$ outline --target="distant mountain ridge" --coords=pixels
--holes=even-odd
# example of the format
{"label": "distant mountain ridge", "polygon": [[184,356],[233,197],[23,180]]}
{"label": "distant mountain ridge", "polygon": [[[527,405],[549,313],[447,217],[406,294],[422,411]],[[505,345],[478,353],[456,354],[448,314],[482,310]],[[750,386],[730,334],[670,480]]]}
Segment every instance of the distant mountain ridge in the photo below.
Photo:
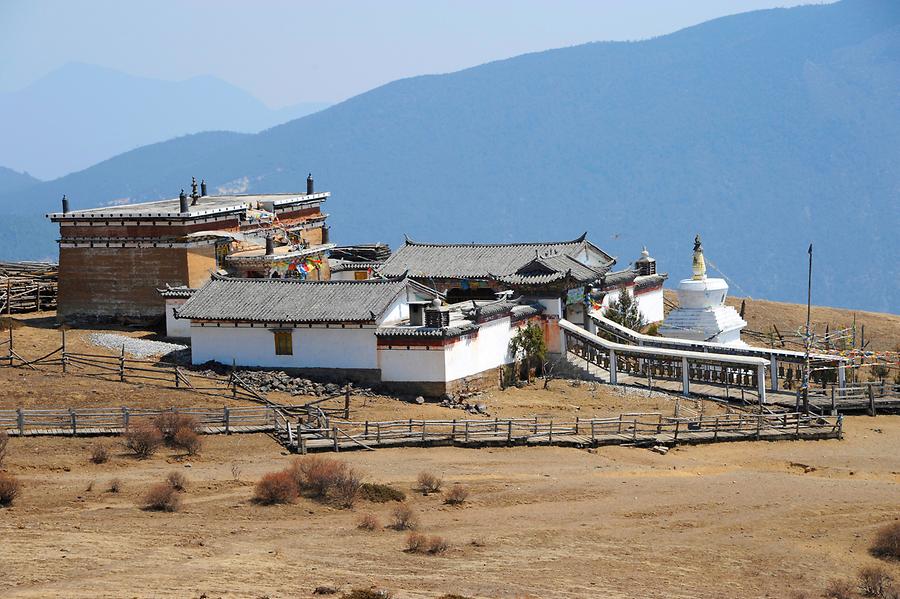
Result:
{"label": "distant mountain ridge", "polygon": [[27,173],[21,173],[5,167],[0,166],[0,194],[12,192],[17,192],[34,185],[41,182],[36,178]]}
{"label": "distant mountain ridge", "polygon": [[194,174],[218,186],[256,191],[301,190],[306,173],[314,172],[318,188],[334,192],[327,207],[335,242],[401,242],[403,232],[423,241],[495,241],[568,239],[587,229],[592,239],[627,267],[645,243],[673,283],[689,274],[693,235],[701,232],[710,266],[728,275],[733,294],[797,302],[805,301],[807,244],[815,243],[814,303],[900,313],[897,226],[900,221],[900,101],[900,4],[889,0],[846,0],[833,4],[760,11],[722,18],[651,40],[625,43],[603,42],[530,54],[445,75],[415,77],[390,83],[325,110],[254,135],[190,136],[136,150],[72,175],[0,197],[0,211],[16,212],[19,231],[29,219],[45,232],[41,242],[6,244],[0,223],[0,256],[25,257],[52,251],[53,227],[37,224],[36,212],[55,210],[63,192],[81,209],[124,197],[133,201],[175,196]]}
{"label": "distant mountain ridge", "polygon": [[5,133],[0,140],[0,164],[35,173],[44,178],[53,178],[77,171],[126,151],[181,135],[221,129],[254,133],[322,109],[328,104],[311,102],[276,110],[271,109],[245,91],[214,77],[203,76],[175,82],[134,76],[107,68],[79,63],[69,63],[16,92],[0,93],[0,129]]}

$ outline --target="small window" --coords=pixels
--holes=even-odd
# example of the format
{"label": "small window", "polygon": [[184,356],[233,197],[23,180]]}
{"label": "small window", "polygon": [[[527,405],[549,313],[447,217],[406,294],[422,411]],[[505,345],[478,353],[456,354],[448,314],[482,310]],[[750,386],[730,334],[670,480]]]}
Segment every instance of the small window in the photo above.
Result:
{"label": "small window", "polygon": [[357,280],[367,280],[369,274],[365,271],[357,271],[355,272],[354,273],[354,279]]}
{"label": "small window", "polygon": [[275,355],[293,355],[292,348],[292,331],[288,330],[280,330],[274,331],[275,351]]}

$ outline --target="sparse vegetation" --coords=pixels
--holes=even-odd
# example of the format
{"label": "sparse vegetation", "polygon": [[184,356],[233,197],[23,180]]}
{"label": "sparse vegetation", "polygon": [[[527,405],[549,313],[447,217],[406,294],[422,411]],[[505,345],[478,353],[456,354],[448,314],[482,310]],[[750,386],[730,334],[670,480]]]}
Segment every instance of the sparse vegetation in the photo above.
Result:
{"label": "sparse vegetation", "polygon": [[14,476],[4,473],[0,473],[0,507],[6,507],[11,506],[21,493],[21,484]]}
{"label": "sparse vegetation", "polygon": [[231,473],[233,481],[239,481],[241,474],[241,468],[238,463],[235,462],[231,464]]}
{"label": "sparse vegetation", "polygon": [[122,485],[120,479],[116,478],[110,480],[107,486],[107,492],[112,493],[119,493],[121,489]]}
{"label": "sparse vegetation", "polygon": [[413,530],[417,529],[419,524],[417,515],[408,503],[401,503],[392,510],[392,522],[391,527],[396,530]]}
{"label": "sparse vegetation", "polygon": [[462,485],[458,484],[454,484],[447,492],[445,496],[444,502],[449,505],[461,505],[467,500],[470,493],[468,489]]}
{"label": "sparse vegetation", "polygon": [[872,554],[878,557],[888,559],[900,560],[900,521],[883,526],[879,529],[870,550]]}
{"label": "sparse vegetation", "polygon": [[202,446],[202,440],[199,434],[193,429],[186,427],[182,427],[177,430],[171,442],[172,447],[184,450],[190,456],[194,456],[200,453]]}
{"label": "sparse vegetation", "polygon": [[421,471],[417,478],[417,488],[423,493],[427,494],[439,492],[443,485],[443,481],[442,478],[428,471]]}
{"label": "sparse vegetation", "polygon": [[388,591],[382,590],[359,589],[355,589],[342,595],[340,599],[392,599],[393,594]]}
{"label": "sparse vegetation", "polygon": [[187,482],[186,477],[181,472],[173,471],[168,474],[166,478],[166,482],[175,490],[181,492],[186,491]]}
{"label": "sparse vegetation", "polygon": [[860,592],[867,597],[872,597],[880,599],[895,599],[889,594],[892,590],[892,578],[886,569],[881,566],[868,566],[859,570],[858,575],[858,587]]}
{"label": "sparse vegetation", "polygon": [[433,536],[428,539],[427,548],[428,553],[435,555],[445,553],[449,548],[449,543],[445,538],[438,536]]}
{"label": "sparse vegetation", "polygon": [[159,414],[153,420],[153,425],[158,429],[162,436],[165,443],[174,446],[176,436],[179,431],[185,429],[197,433],[199,429],[199,425],[194,417],[171,411]]}
{"label": "sparse vegetation", "polygon": [[125,444],[126,448],[133,452],[136,457],[143,459],[149,458],[158,450],[162,443],[163,437],[159,429],[151,424],[147,423],[138,423],[130,428],[125,435]]}
{"label": "sparse vegetation", "polygon": [[262,505],[272,505],[290,503],[297,499],[298,493],[298,488],[295,478],[290,470],[282,470],[282,471],[265,474],[256,485],[253,500]]}
{"label": "sparse vegetation", "polygon": [[181,499],[179,493],[167,482],[156,484],[150,488],[144,497],[144,509],[150,511],[154,511],[175,512],[180,510],[181,506]]}
{"label": "sparse vegetation", "polygon": [[831,579],[825,587],[824,596],[828,599],[853,599],[856,595],[856,587],[851,581],[844,579]]}
{"label": "sparse vegetation", "polygon": [[362,483],[360,490],[360,498],[375,503],[386,503],[390,501],[401,502],[406,500],[406,496],[404,492],[400,490],[385,484],[375,483]]}
{"label": "sparse vegetation", "polygon": [[404,551],[411,553],[423,553],[426,551],[428,540],[425,535],[415,532],[410,532],[406,538]]}
{"label": "sparse vegetation", "polygon": [[525,372],[526,380],[531,381],[531,369],[536,368],[545,361],[547,354],[547,348],[542,329],[538,326],[533,324],[529,324],[519,329],[509,343],[508,349],[511,355],[515,356],[517,360],[521,359]]}
{"label": "sparse vegetation", "polygon": [[366,513],[361,516],[357,524],[357,528],[368,531],[374,531],[381,528],[381,523],[377,516],[371,513]]}
{"label": "sparse vegetation", "polygon": [[346,468],[335,481],[330,491],[330,495],[336,504],[344,508],[351,508],[355,503],[359,496],[360,490],[362,483],[360,475],[351,468]]}
{"label": "sparse vegetation", "polygon": [[94,443],[91,448],[91,454],[90,461],[95,464],[103,464],[107,462],[109,458],[109,452],[107,446],[101,442]]}

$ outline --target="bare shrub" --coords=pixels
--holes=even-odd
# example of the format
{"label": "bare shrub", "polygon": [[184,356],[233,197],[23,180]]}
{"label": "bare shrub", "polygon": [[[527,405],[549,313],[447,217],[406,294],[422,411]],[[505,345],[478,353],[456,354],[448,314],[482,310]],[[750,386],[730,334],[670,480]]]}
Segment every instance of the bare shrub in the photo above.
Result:
{"label": "bare shrub", "polygon": [[291,468],[298,486],[300,490],[314,498],[324,499],[337,481],[345,475],[347,468],[346,464],[335,459],[318,456],[306,456],[296,460]]}
{"label": "bare shrub", "polygon": [[824,591],[824,596],[829,599],[853,599],[856,595],[856,587],[851,581],[844,579],[832,579],[827,584]]}
{"label": "bare shrub", "polygon": [[401,502],[406,500],[405,492],[385,484],[373,483],[363,483],[360,489],[360,497],[365,500],[375,503],[385,503],[391,501]]}
{"label": "bare shrub", "polygon": [[196,433],[199,431],[199,425],[196,419],[191,416],[182,414],[172,411],[167,411],[156,416],[153,420],[153,424],[159,431],[162,435],[164,440],[167,444],[174,444],[177,432],[182,429],[188,429]]}
{"label": "bare shrub", "polygon": [[343,594],[340,599],[392,599],[393,595],[391,592],[383,590],[359,589],[355,589]]}
{"label": "bare shrub", "polygon": [[427,548],[428,553],[434,555],[441,554],[447,551],[449,547],[447,540],[442,537],[437,536],[433,536],[428,539]]}
{"label": "bare shrub", "polygon": [[156,452],[162,443],[163,437],[160,431],[153,425],[146,423],[140,423],[131,427],[125,435],[125,447],[130,450],[139,458],[143,459],[148,458]]}
{"label": "bare shrub", "polygon": [[4,460],[7,455],[7,451],[9,438],[7,431],[4,429],[0,429],[0,467],[2,467]]}
{"label": "bare shrub", "polygon": [[858,588],[862,594],[869,597],[884,598],[891,585],[892,579],[888,572],[882,566],[868,566],[859,570],[858,575]]}
{"label": "bare shrub", "polygon": [[265,474],[256,485],[253,500],[262,505],[270,505],[290,503],[294,501],[298,495],[298,489],[296,481],[292,471],[287,470]]}
{"label": "bare shrub", "polygon": [[90,461],[95,464],[103,464],[107,462],[109,458],[109,451],[105,444],[101,442],[96,442],[91,448],[91,452]]}
{"label": "bare shrub", "polygon": [[458,484],[454,484],[446,493],[444,502],[449,505],[461,505],[467,500],[470,493],[468,489],[462,485]]}
{"label": "bare shrub", "polygon": [[401,503],[392,510],[392,522],[391,527],[396,530],[413,530],[417,529],[419,524],[418,519],[413,509],[406,503]]}
{"label": "bare shrub", "polygon": [[183,473],[177,471],[173,471],[168,474],[166,478],[166,482],[175,490],[181,492],[185,491],[187,484],[187,480]]}
{"label": "bare shrub", "polygon": [[192,429],[187,427],[182,427],[177,430],[171,442],[172,447],[184,450],[188,455],[193,456],[199,454],[202,447],[202,440],[199,434]]}
{"label": "bare shrub", "polygon": [[340,475],[334,482],[330,492],[330,495],[338,506],[345,508],[351,508],[355,503],[359,496],[362,483],[361,477],[358,472],[351,468],[345,468]]}
{"label": "bare shrub", "polygon": [[21,492],[21,485],[15,477],[4,473],[0,473],[0,507],[7,507],[13,504],[17,497],[19,497]]}
{"label": "bare shrub", "polygon": [[231,466],[231,473],[233,481],[240,481],[241,469],[239,464],[235,462]]}
{"label": "bare shrub", "polygon": [[177,512],[181,507],[181,498],[177,491],[168,483],[165,482],[154,485],[149,489],[144,498],[144,509],[151,511]]}
{"label": "bare shrub", "polygon": [[419,473],[417,480],[419,490],[426,494],[439,492],[443,484],[443,480],[438,476],[430,472],[424,471]]}
{"label": "bare shrub", "polygon": [[423,553],[427,550],[428,544],[428,540],[426,536],[422,534],[414,532],[412,532],[407,535],[405,543],[405,547],[404,551],[411,553]]}
{"label": "bare shrub", "polygon": [[360,517],[357,527],[362,530],[371,531],[377,530],[381,528],[381,522],[373,513],[366,513]]}
{"label": "bare shrub", "polygon": [[112,493],[119,493],[121,489],[122,485],[120,479],[116,478],[109,481],[107,488],[107,492]]}
{"label": "bare shrub", "polygon": [[877,557],[900,560],[900,522],[894,522],[879,529],[870,549],[871,553]]}

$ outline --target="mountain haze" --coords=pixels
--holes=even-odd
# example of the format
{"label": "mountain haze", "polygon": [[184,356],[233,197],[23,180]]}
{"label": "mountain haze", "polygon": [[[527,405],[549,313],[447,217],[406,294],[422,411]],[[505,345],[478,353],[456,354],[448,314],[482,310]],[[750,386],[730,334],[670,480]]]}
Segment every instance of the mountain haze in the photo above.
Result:
{"label": "mountain haze", "polygon": [[21,173],[5,167],[0,166],[0,193],[17,192],[41,182],[27,173]]}
{"label": "mountain haze", "polygon": [[[729,277],[733,294],[805,302],[807,245],[815,243],[813,301],[817,304],[900,312],[897,229],[900,217],[900,4],[889,0],[846,0],[835,4],[760,11],[718,19],[662,37],[639,42],[596,43],[526,55],[445,75],[417,77],[393,82],[328,109],[253,135],[214,134],[189,136],[130,152],[73,175],[0,197],[0,209],[17,215],[18,230],[37,213],[56,209],[63,192],[80,208],[126,199],[135,201],[175,195],[195,176],[230,189],[254,191],[302,190],[306,172],[314,172],[318,188],[334,192],[327,208],[336,242],[386,241],[396,245],[405,233],[422,241],[501,241],[573,238],[585,230],[624,267],[647,245],[673,283],[689,274],[693,235],[700,232],[709,261]],[[40,243],[4,243],[12,234],[0,225],[0,256],[24,258],[52,253],[53,227],[33,225],[47,232]]]}
{"label": "mountain haze", "polygon": [[70,63],[52,72],[18,92],[0,94],[0,130],[5,131],[0,144],[0,164],[35,173],[44,178],[56,177],[79,170],[128,150],[184,134],[223,129],[245,132],[256,132],[324,108],[327,104],[310,102],[274,111],[246,92],[217,78],[206,76],[175,82],[133,76],[110,69],[81,63]]}

